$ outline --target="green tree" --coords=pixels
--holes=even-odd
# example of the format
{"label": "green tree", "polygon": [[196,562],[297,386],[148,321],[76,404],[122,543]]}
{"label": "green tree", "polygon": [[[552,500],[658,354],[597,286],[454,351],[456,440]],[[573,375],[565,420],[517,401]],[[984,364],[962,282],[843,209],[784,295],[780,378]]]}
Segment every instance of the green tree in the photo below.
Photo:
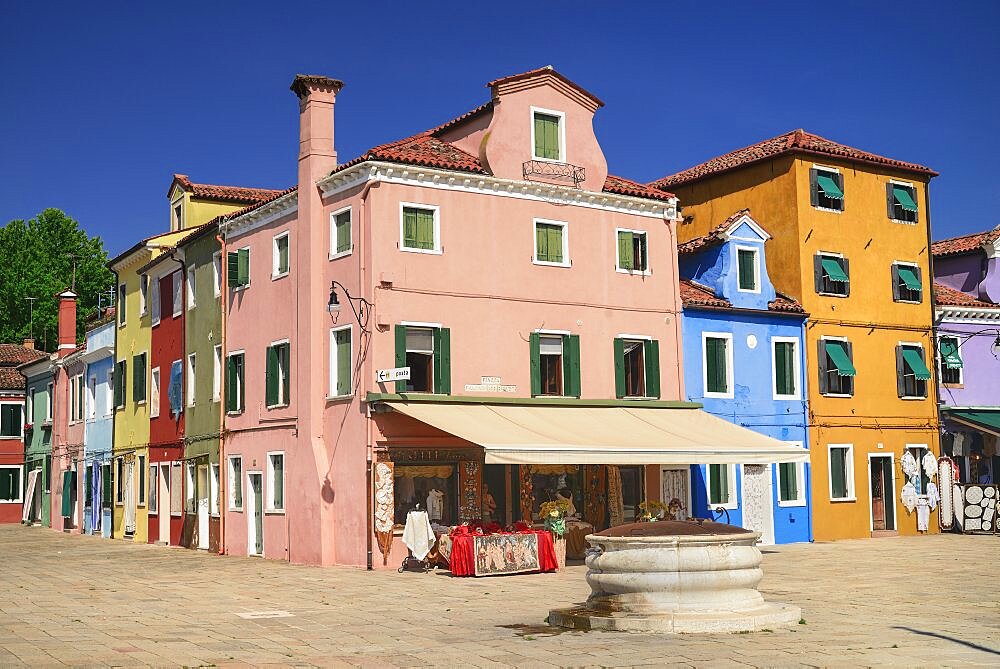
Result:
{"label": "green tree", "polygon": [[[38,347],[48,351],[54,351],[58,343],[57,329],[58,293],[73,285],[75,268],[75,291],[78,295],[77,339],[82,342],[85,322],[96,314],[99,296],[113,287],[114,278],[107,266],[108,257],[100,237],[89,237],[76,221],[58,209],[48,208],[31,220],[13,220],[0,229],[0,342],[17,342],[33,334]],[[29,333],[29,297],[37,298],[33,307],[33,333]]]}

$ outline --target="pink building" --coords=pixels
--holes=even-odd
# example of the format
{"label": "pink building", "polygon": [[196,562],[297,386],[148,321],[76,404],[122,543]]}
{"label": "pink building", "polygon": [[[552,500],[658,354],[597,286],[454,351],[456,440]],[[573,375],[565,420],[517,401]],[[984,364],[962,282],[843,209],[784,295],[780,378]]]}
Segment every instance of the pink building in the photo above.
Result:
{"label": "pink building", "polygon": [[85,366],[82,357],[85,352],[85,346],[78,347],[76,341],[76,294],[69,289],[59,294],[58,331],[59,341],[54,372],[53,394],[52,463],[53,477],[51,511],[51,528],[79,534],[83,526],[83,506],[86,463],[84,455],[85,399],[86,382],[84,376]]}
{"label": "pink building", "polygon": [[[707,458],[726,440],[779,450],[784,446],[714,419],[683,402],[674,196],[610,174],[592,123],[602,101],[549,67],[489,82],[490,101],[432,130],[374,148],[352,161],[338,165],[333,138],[334,105],[343,83],[324,77],[298,75],[291,87],[301,103],[298,188],[223,219],[223,275],[229,285],[224,340],[227,419],[223,453],[227,465],[225,551],[316,564],[397,565],[407,552],[399,538],[407,511],[420,503],[444,526],[476,519],[533,522],[546,499],[570,498],[582,518],[598,528],[634,519],[642,501],[670,497],[672,473]],[[410,378],[379,384],[377,375],[404,368]]]}

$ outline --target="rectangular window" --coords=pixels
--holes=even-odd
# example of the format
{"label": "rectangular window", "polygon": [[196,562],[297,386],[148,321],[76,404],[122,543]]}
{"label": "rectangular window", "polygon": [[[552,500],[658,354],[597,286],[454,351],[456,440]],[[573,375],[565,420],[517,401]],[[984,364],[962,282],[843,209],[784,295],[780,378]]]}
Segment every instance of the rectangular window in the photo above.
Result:
{"label": "rectangular window", "polygon": [[632,339],[625,337],[617,337],[614,342],[616,398],[656,398],[660,397],[659,380],[659,360],[658,341],[650,339]]}
{"label": "rectangular window", "polygon": [[436,208],[429,208],[403,205],[402,210],[401,233],[402,241],[401,248],[405,250],[427,252],[439,252],[439,223],[438,216],[440,211]]}
{"label": "rectangular window", "polygon": [[219,493],[220,475],[220,468],[218,463],[212,463],[210,466],[210,488],[209,495],[210,513],[214,516],[218,516],[220,511]]}
{"label": "rectangular window", "polygon": [[142,353],[137,355],[133,356],[133,372],[132,383],[133,401],[138,403],[146,401],[146,354]]}
{"label": "rectangular window", "polygon": [[123,283],[118,285],[118,300],[116,306],[118,317],[118,323],[120,327],[125,325],[126,319],[126,285]]}
{"label": "rectangular window", "polygon": [[891,267],[891,276],[894,301],[918,303],[922,302],[922,272],[918,265],[906,263],[893,263]]}
{"label": "rectangular window", "polygon": [[735,465],[729,464],[711,464],[706,467],[708,498],[709,505],[713,509],[718,507],[727,508],[736,508],[735,482]]}
{"label": "rectangular window", "polygon": [[172,290],[172,316],[177,317],[181,315],[183,311],[183,276],[182,272],[178,270],[172,274],[171,278]]}
{"label": "rectangular window", "polygon": [[172,230],[176,231],[182,229],[182,205],[178,202],[173,208]]}
{"label": "rectangular window", "polygon": [[22,405],[19,403],[4,403],[0,405],[0,438],[13,439],[20,439],[23,435]]}
{"label": "rectangular window", "polygon": [[395,384],[397,392],[425,392],[448,395],[451,391],[450,348],[450,329],[434,325],[412,325],[402,324],[395,327],[395,367],[411,367],[411,377],[409,381],[400,381]]}
{"label": "rectangular window", "polygon": [[950,336],[942,336],[939,340],[940,373],[941,383],[948,385],[963,385],[963,364],[960,349],[961,344],[958,337]]}
{"label": "rectangular window", "polygon": [[197,362],[195,353],[190,353],[187,357],[186,384],[187,406],[191,407],[195,406],[196,371],[196,366]]}
{"label": "rectangular window", "polygon": [[186,280],[186,304],[188,310],[193,309],[196,305],[196,272],[194,267],[187,269]]}
{"label": "rectangular window", "polygon": [[899,398],[925,398],[927,394],[927,383],[930,379],[931,375],[924,359],[923,347],[918,344],[899,344],[896,349],[897,388]]}
{"label": "rectangular window", "polygon": [[647,235],[644,231],[624,230],[616,230],[617,238],[617,261],[616,270],[626,272],[648,272],[647,239]]}
{"label": "rectangular window", "polygon": [[244,354],[241,352],[230,354],[227,358],[227,363],[225,387],[226,403],[226,411],[229,413],[238,413],[243,411],[244,407]]}
{"label": "rectangular window", "polygon": [[184,507],[184,501],[182,495],[182,476],[183,478],[182,466],[180,462],[171,463],[169,488],[170,492],[170,512],[172,516],[178,516],[182,515]]}
{"label": "rectangular window", "polygon": [[216,345],[214,348],[213,363],[213,386],[212,397],[213,401],[219,401],[221,397],[222,354],[222,349],[221,345]]}
{"label": "rectangular window", "polygon": [[289,268],[289,233],[285,232],[273,238],[272,278],[273,279],[279,278],[288,274]]}
{"label": "rectangular window", "polygon": [[842,396],[852,396],[854,391],[854,379],[857,373],[853,360],[852,345],[848,340],[820,339],[818,343],[819,377],[820,394]]}
{"label": "rectangular window", "polygon": [[158,465],[154,463],[149,465],[148,473],[149,489],[149,494],[148,513],[152,515],[158,513],[158,476],[157,478]]}
{"label": "rectangular window", "polygon": [[53,419],[54,391],[54,384],[51,382],[47,384],[47,390],[45,399],[46,409],[45,420],[47,423],[51,423]]}
{"label": "rectangular window", "polygon": [[97,376],[90,376],[87,389],[87,419],[92,420],[96,418],[97,386]]}
{"label": "rectangular window", "polygon": [[142,455],[137,455],[137,471],[138,475],[137,488],[137,502],[138,506],[145,506],[147,494],[146,469],[146,457]]}
{"label": "rectangular window", "polygon": [[779,506],[805,506],[805,486],[804,463],[778,463]]}
{"label": "rectangular window", "polygon": [[241,456],[229,456],[228,461],[228,508],[232,511],[241,511],[243,507],[242,478],[242,460]]}
{"label": "rectangular window", "polygon": [[853,445],[829,445],[829,483],[830,497],[831,501],[844,500],[851,500],[855,499],[853,475]]}
{"label": "rectangular window", "polygon": [[824,209],[839,211],[844,211],[844,196],[843,177],[837,170],[818,168],[811,168],[810,173],[810,189],[812,206]]}
{"label": "rectangular window", "polygon": [[196,465],[192,462],[187,462],[185,468],[184,497],[185,502],[184,509],[184,513],[195,513],[197,509],[196,502]]}
{"label": "rectangular window", "polygon": [[152,369],[150,373],[150,418],[155,418],[159,417],[160,413],[160,367]]}
{"label": "rectangular window", "polygon": [[745,292],[759,292],[759,257],[757,249],[743,248],[737,248],[738,290]]}
{"label": "rectangular window", "polygon": [[271,344],[266,350],[266,373],[265,377],[266,385],[266,404],[269,408],[274,407],[285,406],[289,405],[290,389],[290,345],[287,341]]}
{"label": "rectangular window", "polygon": [[268,453],[267,471],[268,481],[267,511],[284,511],[284,457],[283,453]]}
{"label": "rectangular window", "polygon": [[562,147],[562,127],[563,115],[556,113],[547,113],[539,111],[533,111],[533,118],[532,136],[533,144],[533,159],[564,162]]}
{"label": "rectangular window", "polygon": [[85,400],[86,394],[86,388],[84,380],[84,376],[81,374],[76,376],[75,400],[76,414],[77,420],[80,421],[84,420],[86,404]]}
{"label": "rectangular window", "polygon": [[918,221],[918,210],[916,190],[914,186],[890,181],[887,185],[887,214],[890,219],[903,222],[914,223]]}
{"label": "rectangular window", "polygon": [[118,406],[116,398],[116,372],[117,362],[116,366],[107,372],[105,391],[105,416],[109,416],[113,414],[114,409]]}
{"label": "rectangular window", "polygon": [[124,457],[118,457],[115,461],[115,505],[124,505],[124,484],[125,472]]}
{"label": "rectangular window", "polygon": [[147,314],[147,303],[150,284],[150,278],[145,275],[139,275],[139,284],[140,292],[139,290],[140,308],[140,316]]}
{"label": "rectangular window", "polygon": [[352,326],[330,329],[330,354],[329,371],[330,375],[328,392],[330,397],[340,397],[352,395],[353,389]]}
{"label": "rectangular window", "polygon": [[799,359],[797,353],[798,340],[791,338],[782,338],[772,337],[773,387],[774,399],[798,399],[800,395],[799,370]]}
{"label": "rectangular window", "polygon": [[233,289],[243,289],[250,285],[250,249],[247,247],[236,251],[227,253],[227,282],[229,287]]}
{"label": "rectangular window", "polygon": [[330,233],[330,254],[331,258],[340,257],[349,254],[352,249],[351,210],[347,209],[342,211],[331,214]]}
{"label": "rectangular window", "polygon": [[221,293],[222,260],[220,251],[213,254],[212,262],[213,276],[213,289],[215,297],[219,297]]}
{"label": "rectangular window", "polygon": [[434,365],[434,329],[430,328],[406,327],[406,356],[405,365],[411,369],[411,377],[407,387],[409,391],[433,393],[435,388],[433,371]]}
{"label": "rectangular window", "polygon": [[733,382],[732,335],[727,333],[707,333],[703,334],[703,349],[704,353],[703,366],[704,396],[729,398],[733,397]]}
{"label": "rectangular window", "polygon": [[102,507],[105,509],[110,509],[113,503],[112,484],[112,468],[110,463],[101,465],[102,503]]}
{"label": "rectangular window", "polygon": [[850,295],[849,262],[846,258],[836,255],[819,253],[814,258],[814,268],[815,288],[817,293],[844,297]]}
{"label": "rectangular window", "polygon": [[576,397],[580,397],[580,344],[579,335],[535,332],[530,335],[529,344],[531,359],[531,388],[533,397],[546,395]]}
{"label": "rectangular window", "polygon": [[69,404],[69,423],[71,424],[77,421],[78,418],[75,400],[77,393],[77,385],[78,381],[76,376],[74,376],[69,378],[69,396],[68,400]]}
{"label": "rectangular window", "polygon": [[152,290],[150,294],[150,315],[151,327],[158,325],[161,321],[163,308],[162,306],[161,293],[164,289],[162,282],[170,279],[161,280],[157,278],[151,280],[151,286]]}
{"label": "rectangular window", "polygon": [[906,451],[910,453],[918,465],[917,473],[909,479],[913,483],[916,490],[916,494],[921,495],[927,494],[927,485],[933,481],[930,476],[921,465],[923,456],[929,451],[925,445],[915,445],[907,444]]}
{"label": "rectangular window", "polygon": [[563,222],[536,220],[534,221],[535,235],[535,250],[534,263],[562,266],[570,266],[568,251],[568,225]]}
{"label": "rectangular window", "polygon": [[22,482],[22,465],[0,465],[0,503],[23,503]]}

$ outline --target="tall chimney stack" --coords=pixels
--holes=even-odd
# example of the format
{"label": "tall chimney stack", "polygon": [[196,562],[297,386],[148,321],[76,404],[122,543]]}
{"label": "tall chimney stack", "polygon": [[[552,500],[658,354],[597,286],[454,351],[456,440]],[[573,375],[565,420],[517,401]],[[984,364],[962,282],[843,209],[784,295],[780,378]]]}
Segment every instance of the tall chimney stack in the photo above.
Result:
{"label": "tall chimney stack", "polygon": [[334,108],[336,97],[343,86],[342,81],[323,76],[298,74],[295,78],[290,88],[299,98],[300,115],[300,149],[299,153],[300,171],[300,189],[303,185],[301,177],[305,171],[312,184],[334,169],[338,163],[334,143]]}
{"label": "tall chimney stack", "polygon": [[58,345],[57,356],[61,358],[70,355],[76,348],[76,338],[77,324],[76,320],[77,310],[77,296],[72,290],[66,290],[57,295],[59,299],[58,318]]}
{"label": "tall chimney stack", "polygon": [[33,337],[24,338],[23,347],[29,349],[34,350],[35,346],[35,341]]}

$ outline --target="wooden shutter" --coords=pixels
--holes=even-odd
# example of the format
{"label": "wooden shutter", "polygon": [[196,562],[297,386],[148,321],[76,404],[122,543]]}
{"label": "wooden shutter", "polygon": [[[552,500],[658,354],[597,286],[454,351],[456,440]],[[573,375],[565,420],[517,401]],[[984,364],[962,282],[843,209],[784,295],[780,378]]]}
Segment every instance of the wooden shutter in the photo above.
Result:
{"label": "wooden shutter", "polygon": [[238,410],[237,402],[236,371],[235,356],[228,356],[226,360],[225,395],[225,408],[227,412],[234,412]]}
{"label": "wooden shutter", "polygon": [[791,394],[788,388],[788,376],[786,350],[788,344],[784,342],[775,342],[773,354],[774,358],[775,389],[776,394],[783,395]]}
{"label": "wooden shutter", "polygon": [[407,207],[403,211],[403,244],[404,248],[417,248],[417,213],[416,209]]}
{"label": "wooden shutter", "polygon": [[434,212],[427,210],[417,210],[417,224],[416,228],[417,236],[417,247],[426,250],[431,250],[435,248],[434,229]]}
{"label": "wooden shutter", "polygon": [[[239,256],[238,252],[227,252],[227,283],[230,288],[234,288],[239,286]],[[158,286],[155,290],[159,290]]]}
{"label": "wooden shutter", "polygon": [[892,293],[894,301],[900,301],[900,294],[898,266],[895,262],[891,266]]}
{"label": "wooden shutter", "polygon": [[540,337],[539,333],[531,333],[529,337],[530,369],[530,388],[532,396],[536,396],[541,394],[540,361]]}
{"label": "wooden shutter", "polygon": [[290,381],[291,377],[290,358],[290,343],[285,343],[280,347],[279,354],[279,364],[283,367],[284,373],[282,380],[282,399],[284,404],[290,404]]}
{"label": "wooden shutter", "polygon": [[810,168],[809,173],[810,202],[813,207],[818,206],[819,202],[818,197],[817,168]]}
{"label": "wooden shutter", "polygon": [[102,499],[103,507],[107,508],[112,505],[112,472],[110,464],[103,464],[101,467],[102,493]]}
{"label": "wooden shutter", "polygon": [[352,245],[351,216],[350,212],[344,212],[336,217],[336,252],[339,253],[345,252],[350,249]]}
{"label": "wooden shutter", "polygon": [[620,399],[626,396],[625,368],[624,355],[624,340],[616,337],[613,341],[613,356],[615,380],[615,387],[616,397]]}
{"label": "wooden shutter", "polygon": [[[854,362],[853,357],[853,347],[850,341],[842,342],[849,358],[853,365]],[[853,395],[854,391],[854,386],[856,376],[848,377],[847,384],[849,392],[847,393]],[[857,368],[856,364],[854,368]]]}
{"label": "wooden shutter", "polygon": [[564,395],[572,397],[579,397],[581,393],[580,368],[580,350],[579,335],[564,335],[563,340],[564,385]]}
{"label": "wooden shutter", "polygon": [[844,293],[845,296],[850,296],[851,288],[849,259],[845,257],[840,259],[841,265],[844,272],[848,276],[848,280],[849,281],[845,282]]}
{"label": "wooden shutter", "polygon": [[818,363],[818,385],[820,394],[825,394],[829,392],[828,366],[828,362],[826,350],[826,341],[820,338],[817,343],[818,347],[817,359]]}
{"label": "wooden shutter", "polygon": [[822,279],[823,275],[822,262],[822,257],[817,254],[813,256],[814,263],[814,284],[815,292],[819,293],[823,292],[823,283]]}
{"label": "wooden shutter", "polygon": [[351,381],[352,371],[351,346],[351,329],[345,329],[335,332],[335,339],[336,343],[337,385],[335,391],[338,395],[342,396],[351,394],[352,386]]}
{"label": "wooden shutter", "polygon": [[891,182],[887,182],[886,187],[887,216],[891,219],[896,219],[894,210],[895,208],[895,203],[893,193],[893,186]]}
{"label": "wooden shutter", "polygon": [[248,285],[250,281],[249,274],[249,258],[250,252],[248,248],[238,250],[238,283],[240,286],[244,286]]}
{"label": "wooden shutter", "polygon": [[273,406],[278,404],[278,383],[279,379],[278,368],[278,352],[276,346],[268,346],[266,350],[266,361],[265,384],[266,406]]}
{"label": "wooden shutter", "polygon": [[830,473],[832,486],[832,496],[835,498],[843,498],[847,496],[846,467],[846,449],[838,447],[830,450]]}
{"label": "wooden shutter", "polygon": [[918,293],[918,301],[922,302],[923,294],[923,288],[922,271],[919,266],[913,265],[912,270],[921,285],[921,289]]}
{"label": "wooden shutter", "polygon": [[900,398],[905,396],[905,384],[904,380],[905,364],[902,353],[903,348],[899,344],[895,348],[896,373],[897,387],[897,394]]}
{"label": "wooden shutter", "polygon": [[551,262],[556,262],[561,263],[565,261],[563,254],[563,236],[564,230],[562,226],[554,225],[546,225],[547,237],[547,259]]}
{"label": "wooden shutter", "polygon": [[618,231],[618,264],[621,269],[632,270],[635,265],[635,257],[632,239],[632,233],[624,231]]}
{"label": "wooden shutter", "polygon": [[145,365],[144,354],[133,356],[133,362],[134,366],[133,373],[133,402],[139,402],[145,399]]}
{"label": "wooden shutter", "polygon": [[435,374],[434,385],[435,392],[441,394],[451,394],[450,345],[450,328],[437,328],[434,332],[434,370]]}
{"label": "wooden shutter", "polygon": [[535,228],[536,238],[535,242],[536,246],[536,251],[535,255],[537,261],[545,262],[549,261],[548,254],[548,240],[546,226],[536,223]]}
{"label": "wooden shutter", "polygon": [[646,396],[652,398],[660,398],[660,378],[659,355],[659,348],[657,340],[645,340],[644,345],[645,378]]}
{"label": "wooden shutter", "polygon": [[[400,325],[395,325],[395,367],[406,367],[406,326]],[[408,382],[404,380],[396,381],[395,389],[397,393],[402,393],[408,391]]]}
{"label": "wooden shutter", "polygon": [[846,208],[846,192],[844,188],[844,178],[842,173],[838,172],[832,175],[836,182],[839,189],[840,189],[842,196],[839,202],[839,207],[840,211],[844,211]]}

